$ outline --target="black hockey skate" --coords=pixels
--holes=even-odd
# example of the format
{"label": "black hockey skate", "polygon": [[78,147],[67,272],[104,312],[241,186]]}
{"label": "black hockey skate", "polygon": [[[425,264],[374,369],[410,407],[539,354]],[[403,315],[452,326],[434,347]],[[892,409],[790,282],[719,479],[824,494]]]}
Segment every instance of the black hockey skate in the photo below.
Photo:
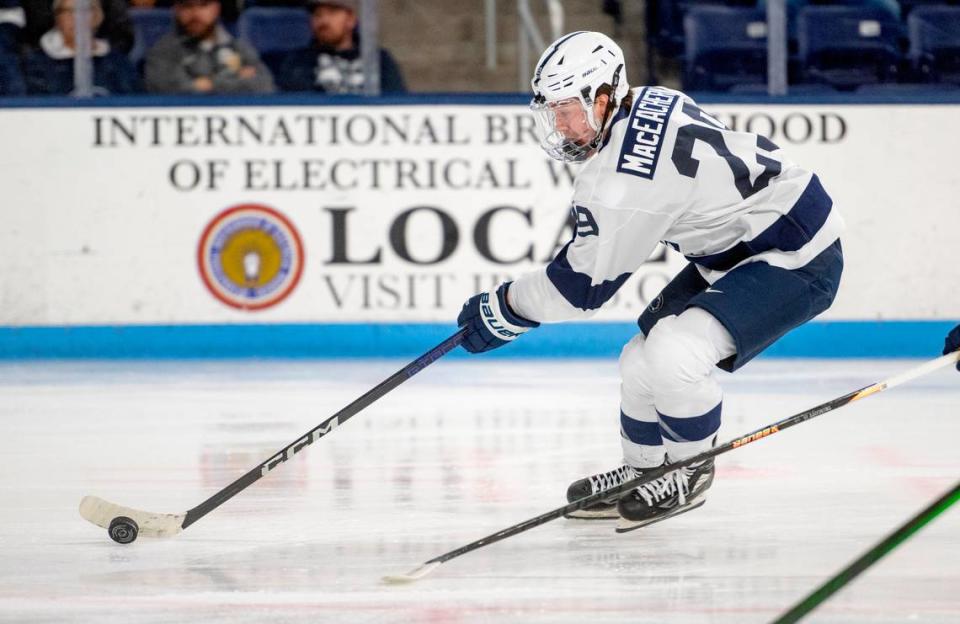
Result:
{"label": "black hockey skate", "polygon": [[[624,465],[613,470],[575,481],[569,487],[567,493],[567,502],[572,502],[602,491],[618,486],[627,481],[636,478],[641,473],[628,465]],[[566,518],[581,519],[616,519],[620,517],[617,508],[617,503],[622,494],[617,494],[606,500],[601,501],[585,508],[565,514]]]}
{"label": "black hockey skate", "polygon": [[711,486],[714,476],[714,463],[712,458],[702,462],[675,470],[649,483],[643,484],[621,497],[617,505],[617,510],[622,520],[616,529],[618,533],[628,532],[696,509],[705,503],[705,492]]}

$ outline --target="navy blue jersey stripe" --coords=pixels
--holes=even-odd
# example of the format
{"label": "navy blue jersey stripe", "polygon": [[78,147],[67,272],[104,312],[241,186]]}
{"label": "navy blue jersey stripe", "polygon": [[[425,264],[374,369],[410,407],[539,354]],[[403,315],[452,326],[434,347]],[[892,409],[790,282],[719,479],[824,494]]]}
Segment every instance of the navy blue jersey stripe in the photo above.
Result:
{"label": "navy blue jersey stripe", "polygon": [[788,213],[783,215],[751,241],[742,241],[722,252],[703,256],[685,255],[688,260],[711,270],[727,271],[749,257],[774,249],[790,252],[799,250],[811,240],[824,224],[832,208],[832,200],[824,189],[817,176],[813,175],[812,179],[803,193]]}
{"label": "navy blue jersey stripe", "polygon": [[701,441],[707,439],[719,430],[721,422],[722,401],[705,414],[686,418],[671,417],[658,412],[660,420],[660,430],[662,437],[670,441],[679,442]]}
{"label": "navy blue jersey stripe", "polygon": [[622,435],[635,444],[639,444],[651,446],[657,446],[662,445],[662,439],[658,422],[647,422],[636,420],[631,418],[621,411],[620,415]]}
{"label": "navy blue jersey stripe", "polygon": [[562,249],[548,266],[546,270],[547,276],[564,298],[573,306],[579,309],[586,310],[598,309],[609,300],[630,276],[629,272],[622,274],[611,280],[606,280],[599,284],[593,286],[591,276],[573,270],[567,259],[567,251],[572,241]]}

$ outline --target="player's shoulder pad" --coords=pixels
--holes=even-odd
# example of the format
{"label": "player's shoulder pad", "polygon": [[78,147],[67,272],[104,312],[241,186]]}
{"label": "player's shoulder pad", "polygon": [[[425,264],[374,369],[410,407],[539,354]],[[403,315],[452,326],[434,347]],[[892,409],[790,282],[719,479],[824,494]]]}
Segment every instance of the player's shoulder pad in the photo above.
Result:
{"label": "player's shoulder pad", "polygon": [[683,96],[680,92],[660,86],[646,86],[631,91],[634,98],[633,104],[623,120],[618,120],[619,130],[616,135],[611,137],[611,142],[619,138],[620,142],[616,157],[616,172],[648,180],[653,179],[660,159],[662,147],[666,139],[669,119],[674,109]]}

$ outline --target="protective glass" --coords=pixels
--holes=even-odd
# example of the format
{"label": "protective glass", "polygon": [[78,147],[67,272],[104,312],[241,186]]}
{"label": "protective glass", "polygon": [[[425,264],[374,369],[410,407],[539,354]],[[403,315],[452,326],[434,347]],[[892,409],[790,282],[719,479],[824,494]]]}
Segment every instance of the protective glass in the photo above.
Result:
{"label": "protective glass", "polygon": [[596,147],[595,142],[598,132],[592,109],[579,98],[570,98],[553,102],[547,102],[538,97],[529,104],[536,123],[535,132],[541,147],[551,157],[564,162],[579,162],[587,159]]}

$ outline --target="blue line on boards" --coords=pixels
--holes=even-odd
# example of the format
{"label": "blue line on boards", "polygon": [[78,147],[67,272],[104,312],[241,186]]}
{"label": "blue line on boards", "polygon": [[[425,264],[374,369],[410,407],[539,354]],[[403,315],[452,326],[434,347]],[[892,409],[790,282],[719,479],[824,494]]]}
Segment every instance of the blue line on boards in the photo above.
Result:
{"label": "blue line on boards", "polygon": [[[330,324],[143,325],[20,327],[0,327],[0,360],[49,359],[206,359],[257,358],[350,358],[409,357],[450,334],[453,328],[449,323]],[[928,357],[942,349],[943,337],[955,324],[956,320],[922,320],[914,321],[813,321],[787,334],[764,353],[763,357],[861,358]],[[625,342],[638,330],[634,322],[597,322],[546,325],[507,348],[479,356],[484,358],[539,357],[616,358]],[[459,350],[450,355],[467,355]]]}

